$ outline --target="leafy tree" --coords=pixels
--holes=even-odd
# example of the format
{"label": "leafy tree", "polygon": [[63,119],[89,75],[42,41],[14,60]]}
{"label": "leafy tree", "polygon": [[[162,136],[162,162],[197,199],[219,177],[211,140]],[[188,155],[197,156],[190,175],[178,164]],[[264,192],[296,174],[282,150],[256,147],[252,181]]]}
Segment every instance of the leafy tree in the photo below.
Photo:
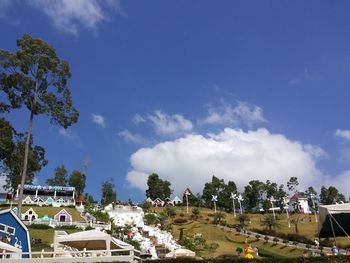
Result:
{"label": "leafy tree", "polygon": [[192,215],[191,216],[193,220],[198,220],[200,216],[200,210],[197,208],[193,208],[192,211]]}
{"label": "leafy tree", "polygon": [[55,170],[55,173],[53,178],[50,178],[46,181],[48,185],[53,186],[67,186],[67,175],[68,173],[64,166],[65,165],[60,165],[62,166],[58,166]]}
{"label": "leafy tree", "polygon": [[228,182],[224,187],[224,188],[220,194],[218,200],[218,206],[227,209],[233,209],[232,206],[232,200],[230,199],[231,195],[231,193],[237,193],[237,189],[236,184],[232,181],[228,181]]}
{"label": "leafy tree", "polygon": [[[225,188],[225,184],[223,179],[219,179],[219,178],[213,175],[212,177],[212,181],[205,184],[202,195],[202,198],[208,207],[212,205],[212,195],[216,195],[220,198],[221,193],[223,192]],[[218,202],[219,204],[219,199]]]}
{"label": "leafy tree", "polygon": [[115,186],[114,185],[113,180],[109,180],[111,181],[106,181],[102,183],[102,195],[101,204],[104,206],[117,201],[116,200],[117,195],[114,189]]}
{"label": "leafy tree", "polygon": [[[3,118],[0,118],[0,169],[3,176],[5,176],[5,182],[4,188],[7,190],[16,190],[21,180],[22,163],[24,156],[24,149],[25,143],[23,139],[23,134],[17,133],[8,121]],[[30,140],[29,150],[28,157],[28,176],[25,182],[27,185],[32,183],[36,173],[40,171],[42,167],[46,166],[48,162],[45,158],[45,149],[39,146],[32,146],[32,140]]]}
{"label": "leafy tree", "polygon": [[221,212],[217,212],[219,213],[215,213],[214,218],[213,220],[214,224],[220,224],[223,219],[225,218],[225,214]]}
{"label": "leafy tree", "polygon": [[333,186],[331,186],[328,188],[327,188],[324,186],[321,187],[320,199],[321,203],[325,205],[328,205],[333,204],[336,202],[346,202],[345,196],[338,191],[338,189]]}
{"label": "leafy tree", "polygon": [[80,171],[74,170],[70,176],[68,181],[70,186],[75,187],[76,191],[76,196],[80,196],[83,193],[86,186],[86,178],[85,174]]}
{"label": "leafy tree", "polygon": [[157,223],[157,219],[158,220],[156,215],[152,213],[148,213],[146,214],[145,214],[144,218],[145,222],[149,225],[155,225]]}
{"label": "leafy tree", "polygon": [[238,217],[238,219],[240,223],[241,226],[245,226],[245,222],[250,220],[249,216],[246,214],[240,214]]}
{"label": "leafy tree", "polygon": [[317,193],[313,187],[311,185],[305,192],[305,194],[308,198],[308,203],[309,207],[311,207],[313,211],[317,211],[318,209],[318,202]]}
{"label": "leafy tree", "polygon": [[153,200],[157,198],[159,198],[164,199],[169,197],[172,193],[171,187],[170,189],[171,184],[169,181],[160,179],[158,175],[159,174],[152,173],[154,174],[149,175],[147,183],[148,187],[146,191],[146,196],[152,199]]}
{"label": "leafy tree", "polygon": [[266,226],[264,227],[268,228],[271,232],[272,228],[276,228],[280,226],[280,224],[277,217],[276,220],[273,215],[267,215],[265,216],[264,217],[261,222],[261,225]]}
{"label": "leafy tree", "polygon": [[32,128],[34,116],[42,114],[49,115],[51,123],[60,125],[65,128],[69,127],[78,120],[78,112],[73,106],[70,92],[68,87],[67,82],[71,75],[68,62],[62,60],[57,56],[54,48],[42,40],[33,38],[26,34],[23,37],[17,40],[17,46],[20,48],[15,52],[4,50],[0,50],[0,91],[7,100],[1,103],[1,109],[6,110],[18,108],[25,106],[29,112],[29,119],[24,150],[23,166],[21,180],[21,185],[19,197],[18,208],[19,214],[21,210],[23,194],[23,189],[28,173],[28,164],[32,135]]}
{"label": "leafy tree", "polygon": [[258,180],[253,180],[249,182],[249,183],[245,188],[243,195],[244,196],[246,208],[249,210],[254,208],[258,208],[261,198],[263,191],[264,193],[265,188],[264,183]]}
{"label": "leafy tree", "polygon": [[296,187],[299,185],[298,178],[296,177],[290,177],[289,181],[287,183],[287,187],[289,191],[294,192],[296,191]]}

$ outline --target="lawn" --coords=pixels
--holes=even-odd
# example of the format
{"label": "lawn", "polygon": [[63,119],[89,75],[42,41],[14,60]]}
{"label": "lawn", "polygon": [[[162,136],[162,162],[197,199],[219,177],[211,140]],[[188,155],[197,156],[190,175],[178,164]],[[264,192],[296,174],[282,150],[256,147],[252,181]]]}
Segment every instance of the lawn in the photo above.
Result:
{"label": "lawn", "polygon": [[[174,224],[173,226],[172,233],[175,239],[178,239],[180,234],[180,228],[183,228],[184,235],[188,237],[193,237],[193,235],[200,233],[206,239],[207,244],[216,243],[220,246],[214,251],[205,250],[199,251],[199,255],[205,258],[214,257],[225,254],[236,254],[236,248],[239,247],[243,248],[246,246],[245,241],[245,237],[235,232],[227,231],[212,224],[214,211],[206,208],[200,208],[200,218],[196,221],[191,221],[190,216],[192,207],[189,210],[189,214],[186,213],[186,207],[176,207],[176,214],[175,218],[181,217],[190,220],[189,223],[181,225]],[[271,243],[266,243],[262,240],[251,239],[249,242],[253,247],[258,247],[260,252],[265,256],[284,257],[299,257],[306,251],[299,249],[297,249],[280,245],[275,245]],[[316,229],[316,224],[313,222],[310,223],[305,221],[305,223],[299,223],[300,232],[303,231],[308,232],[309,236],[313,236],[313,233]],[[263,216],[259,214],[250,214],[250,223],[248,228],[257,228],[261,229],[263,228],[260,223],[260,219]],[[280,231],[294,233],[294,228],[288,229],[287,220],[284,224],[282,221],[286,218],[281,214],[281,222]],[[225,213],[225,221],[230,224],[239,224],[238,219],[234,218],[233,214]],[[160,213],[164,208],[155,208],[154,212]],[[311,225],[306,226],[307,222]]]}

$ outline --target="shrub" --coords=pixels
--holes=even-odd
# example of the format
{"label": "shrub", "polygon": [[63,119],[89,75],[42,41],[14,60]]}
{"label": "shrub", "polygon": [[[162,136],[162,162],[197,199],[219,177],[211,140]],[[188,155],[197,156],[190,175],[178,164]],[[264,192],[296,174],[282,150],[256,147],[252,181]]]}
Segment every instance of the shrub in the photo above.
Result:
{"label": "shrub", "polygon": [[157,223],[157,216],[155,214],[151,213],[147,213],[146,215],[145,213],[144,219],[146,223],[146,224],[151,225],[153,225]]}
{"label": "shrub", "polygon": [[176,224],[183,224],[188,222],[188,220],[184,218],[176,218],[176,220],[175,218],[173,222]]}
{"label": "shrub", "polygon": [[175,217],[176,216],[176,212],[174,207],[167,207],[166,210],[168,216],[171,217]]}
{"label": "shrub", "polygon": [[261,236],[258,234],[256,234],[255,237],[257,240],[260,240]]}
{"label": "shrub", "polygon": [[264,239],[267,244],[269,240],[269,237],[267,236],[265,236]]}
{"label": "shrub", "polygon": [[50,229],[53,227],[48,226],[50,225],[40,224],[32,224],[28,226],[29,228],[36,229]]}
{"label": "shrub", "polygon": [[279,241],[279,240],[276,236],[274,239],[273,237],[273,241],[277,246],[277,244]]}

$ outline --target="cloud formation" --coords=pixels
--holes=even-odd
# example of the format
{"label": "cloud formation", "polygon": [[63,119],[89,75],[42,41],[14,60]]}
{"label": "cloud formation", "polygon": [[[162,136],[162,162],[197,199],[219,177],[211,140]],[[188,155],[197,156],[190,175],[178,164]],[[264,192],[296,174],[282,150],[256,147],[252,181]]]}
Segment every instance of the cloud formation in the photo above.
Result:
{"label": "cloud formation", "polygon": [[86,30],[96,32],[97,26],[101,23],[110,19],[110,14],[115,13],[121,15],[122,13],[119,0],[107,0],[105,1],[91,0],[30,0],[26,2],[32,7],[38,10],[48,16],[54,26],[60,31],[74,35],[78,35],[79,30],[82,28]]}
{"label": "cloud formation", "polygon": [[7,13],[10,8],[12,4],[11,0],[0,0],[0,18],[6,18]]}
{"label": "cloud formation", "polygon": [[274,182],[286,184],[290,177],[297,176],[300,182],[300,189],[304,190],[311,185],[315,186],[315,182],[322,182],[323,176],[316,166],[316,158],[300,142],[292,141],[280,134],[271,134],[266,128],[247,132],[237,129],[226,128],[222,132],[205,136],[199,135],[188,135],[177,140],[160,143],[151,148],[141,148],[131,156],[130,160],[132,169],[127,175],[127,181],[135,187],[145,191],[148,175],[154,172],[158,173],[160,177],[171,182],[175,194],[181,193],[186,187],[190,187],[195,193],[201,191],[205,183],[211,180],[212,174],[226,180],[234,180],[241,190],[251,180],[257,179],[263,181],[270,180]]}
{"label": "cloud formation", "polygon": [[268,121],[263,117],[263,110],[259,107],[255,105],[246,102],[238,101],[236,106],[230,105],[225,103],[218,107],[208,107],[208,115],[203,119],[199,121],[199,124],[223,125],[227,125],[237,127],[243,124],[251,128],[255,124]]}
{"label": "cloud formation", "polygon": [[148,119],[153,123],[156,133],[162,135],[167,135],[180,133],[185,132],[189,132],[193,129],[193,125],[191,121],[185,118],[181,115],[180,114],[168,115],[159,110],[155,110],[154,114],[148,116]]}
{"label": "cloud formation", "polygon": [[347,141],[350,141],[350,130],[343,130],[337,129],[335,133],[336,136],[341,138]]}
{"label": "cloud formation", "polygon": [[137,125],[138,124],[145,122],[146,122],[145,118],[140,115],[140,114],[137,113],[133,116],[132,121],[133,123]]}
{"label": "cloud formation", "polygon": [[60,128],[58,132],[60,136],[70,139],[74,139],[76,137],[70,130],[62,128]]}
{"label": "cloud formation", "polygon": [[92,114],[92,121],[99,126],[103,128],[105,128],[105,119],[102,115],[96,114]]}
{"label": "cloud formation", "polygon": [[134,134],[132,133],[128,130],[124,130],[120,132],[119,131],[118,136],[119,136],[123,138],[126,142],[131,142],[137,144],[146,144],[147,142],[147,140],[142,136],[138,134]]}

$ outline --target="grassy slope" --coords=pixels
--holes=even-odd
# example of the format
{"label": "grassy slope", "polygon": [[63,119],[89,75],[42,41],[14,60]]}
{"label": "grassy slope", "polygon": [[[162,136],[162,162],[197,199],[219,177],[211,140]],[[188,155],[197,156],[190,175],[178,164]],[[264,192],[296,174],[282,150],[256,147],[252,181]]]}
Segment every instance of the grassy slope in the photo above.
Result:
{"label": "grassy slope", "polygon": [[[180,228],[184,228],[184,234],[189,237],[193,236],[194,234],[201,233],[208,243],[219,243],[219,248],[214,252],[210,253],[207,251],[201,251],[200,255],[204,257],[213,257],[224,254],[234,254],[237,247],[245,248],[245,237],[219,228],[212,224],[208,223],[212,221],[213,217],[209,215],[214,213],[212,209],[200,208],[201,213],[201,217],[198,221],[194,221],[188,224],[181,225],[173,225],[173,229],[172,232],[175,239],[179,237]],[[262,253],[277,257],[296,257],[301,256],[304,251],[299,249],[277,245],[277,246],[270,243],[266,243],[261,240],[257,241],[255,240],[249,240],[249,242],[253,247],[257,246]],[[249,228],[261,228],[260,221],[261,215],[251,215],[251,224],[249,224]],[[305,224],[299,224],[300,231],[305,231],[311,236],[316,228],[315,223],[309,223],[313,225],[311,228],[303,225]],[[186,207],[176,207],[177,218],[183,213],[183,217],[189,219],[189,215],[186,214]],[[237,219],[234,218],[232,214],[225,213],[225,219],[227,223],[234,224],[239,223]],[[285,232],[289,231],[293,234],[294,229],[288,229],[287,223],[282,223],[280,230]],[[164,208],[156,208],[154,212],[159,212]],[[190,212],[191,214],[191,207]]]}

